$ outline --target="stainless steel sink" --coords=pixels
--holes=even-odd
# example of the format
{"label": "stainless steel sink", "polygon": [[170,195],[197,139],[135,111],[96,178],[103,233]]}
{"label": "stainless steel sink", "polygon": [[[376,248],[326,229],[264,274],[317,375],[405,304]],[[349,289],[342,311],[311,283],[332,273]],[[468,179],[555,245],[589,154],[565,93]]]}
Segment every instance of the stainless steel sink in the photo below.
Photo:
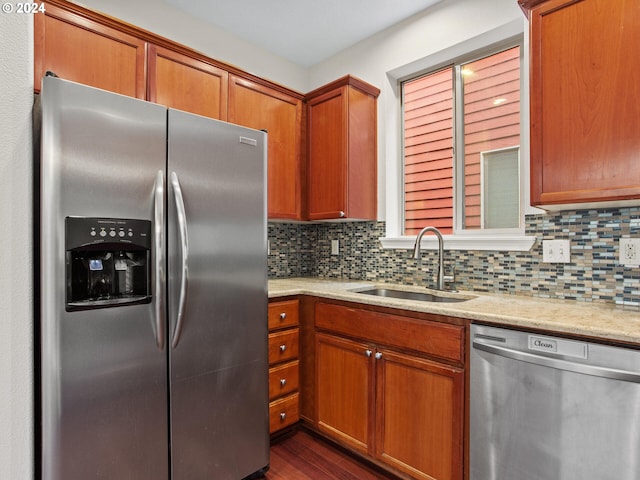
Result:
{"label": "stainless steel sink", "polygon": [[420,292],[406,291],[382,288],[376,288],[357,292],[355,292],[367,295],[396,298],[408,300],[413,300],[429,302],[434,302],[453,303],[466,301],[472,299],[468,297],[448,296],[442,296],[424,292]]}

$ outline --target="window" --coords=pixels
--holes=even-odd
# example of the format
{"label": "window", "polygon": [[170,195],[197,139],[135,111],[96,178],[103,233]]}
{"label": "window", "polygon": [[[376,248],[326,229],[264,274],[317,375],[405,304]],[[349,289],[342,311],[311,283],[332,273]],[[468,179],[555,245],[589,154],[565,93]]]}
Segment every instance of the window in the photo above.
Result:
{"label": "window", "polygon": [[437,226],[444,234],[522,232],[524,220],[520,188],[520,84],[521,46],[516,45],[469,60],[463,60],[402,83],[404,149],[404,235],[416,235],[425,225]]}
{"label": "window", "polygon": [[519,169],[519,147],[513,147],[504,149],[486,152],[481,152],[480,164],[481,178],[481,209],[480,228],[486,229],[509,228],[519,225],[520,220]]}

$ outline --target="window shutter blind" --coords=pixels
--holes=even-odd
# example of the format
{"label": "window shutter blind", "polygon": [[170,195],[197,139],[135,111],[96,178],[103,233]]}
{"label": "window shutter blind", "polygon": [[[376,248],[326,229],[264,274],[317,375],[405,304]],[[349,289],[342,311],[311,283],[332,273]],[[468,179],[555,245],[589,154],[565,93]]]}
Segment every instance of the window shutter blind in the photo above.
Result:
{"label": "window shutter blind", "polygon": [[452,233],[453,229],[453,106],[452,69],[448,68],[439,72],[404,83],[404,116],[405,128],[404,132],[405,178],[405,235],[415,235],[426,225],[436,226],[444,233]]}

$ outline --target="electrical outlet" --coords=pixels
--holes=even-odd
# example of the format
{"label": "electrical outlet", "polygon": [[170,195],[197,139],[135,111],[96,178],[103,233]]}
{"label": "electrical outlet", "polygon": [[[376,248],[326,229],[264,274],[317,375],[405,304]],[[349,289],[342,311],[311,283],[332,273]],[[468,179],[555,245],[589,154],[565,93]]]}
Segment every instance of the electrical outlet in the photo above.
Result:
{"label": "electrical outlet", "polygon": [[619,264],[627,266],[640,266],[640,239],[636,238],[621,238],[619,243]]}
{"label": "electrical outlet", "polygon": [[543,240],[543,262],[548,263],[570,263],[570,240]]}
{"label": "electrical outlet", "polygon": [[331,255],[339,255],[339,240],[331,240]]}

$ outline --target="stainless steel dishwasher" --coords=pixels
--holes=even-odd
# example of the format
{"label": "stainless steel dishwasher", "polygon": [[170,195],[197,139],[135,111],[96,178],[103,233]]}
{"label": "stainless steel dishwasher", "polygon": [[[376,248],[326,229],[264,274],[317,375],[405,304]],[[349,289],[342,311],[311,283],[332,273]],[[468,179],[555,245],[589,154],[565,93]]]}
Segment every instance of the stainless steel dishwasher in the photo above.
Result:
{"label": "stainless steel dishwasher", "polygon": [[473,325],[471,329],[472,336],[470,402],[470,480],[640,480],[640,350],[636,350],[493,327]]}

